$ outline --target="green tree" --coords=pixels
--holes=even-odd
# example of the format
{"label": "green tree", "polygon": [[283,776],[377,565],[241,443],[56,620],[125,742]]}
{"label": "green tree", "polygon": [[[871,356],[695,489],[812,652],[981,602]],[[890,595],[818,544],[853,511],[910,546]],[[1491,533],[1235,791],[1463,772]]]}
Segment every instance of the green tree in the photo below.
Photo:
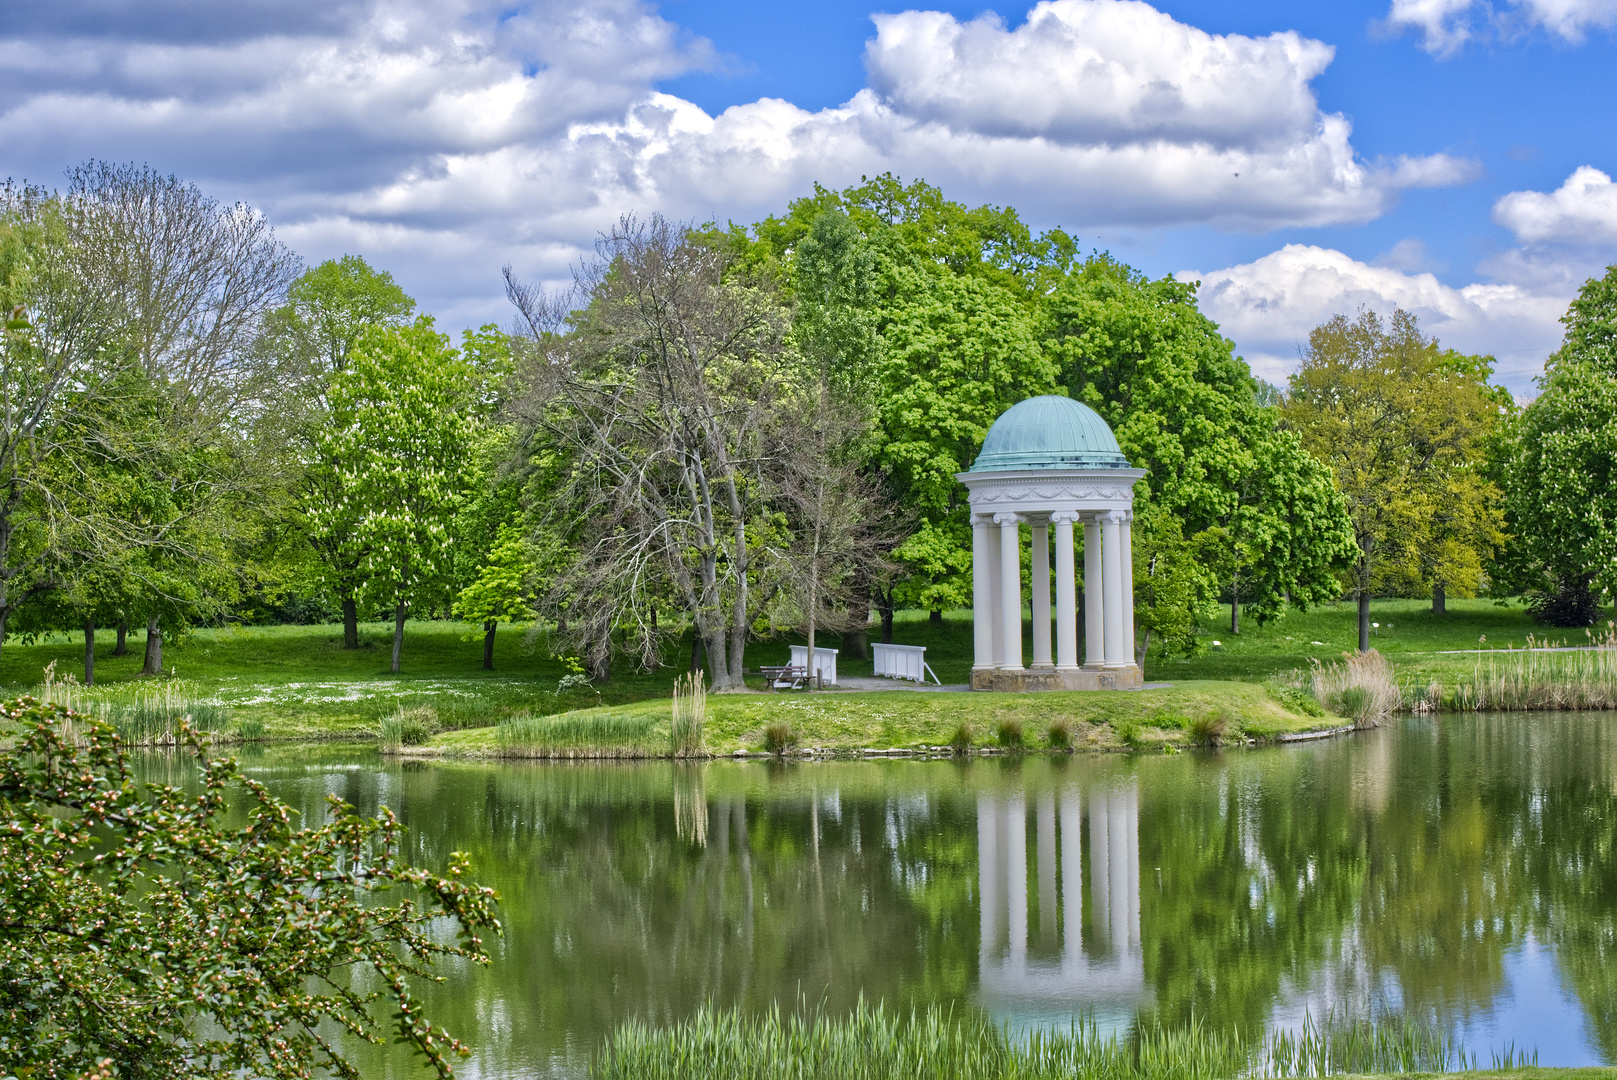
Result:
{"label": "green tree", "polygon": [[[1363,310],[1355,320],[1340,314],[1313,331],[1300,368],[1292,377],[1281,415],[1311,453],[1329,464],[1349,510],[1357,548],[1349,584],[1358,602],[1359,650],[1368,650],[1370,596],[1407,572],[1440,540],[1474,552],[1490,552],[1501,536],[1500,494],[1481,469],[1488,441],[1501,417],[1501,404],[1485,380],[1492,366],[1480,360],[1463,362],[1420,333],[1416,316],[1399,309],[1385,325],[1375,313]],[[1462,577],[1451,562],[1431,569],[1432,581],[1451,585]]]}
{"label": "green tree", "polygon": [[320,445],[319,460],[336,475],[349,503],[333,507],[315,507],[314,527],[330,535],[337,517],[351,522],[351,540],[363,553],[364,597],[395,612],[391,670],[399,672],[404,628],[409,610],[443,598],[449,587],[454,516],[476,484],[472,422],[468,414],[473,386],[472,368],[424,316],[407,328],[366,330],[359,338],[344,369],[332,378],[328,393],[332,425]]}
{"label": "green tree", "polygon": [[[428,977],[435,958],[450,956],[488,962],[480,935],[498,929],[494,891],[464,880],[469,861],[456,852],[444,877],[407,865],[398,856],[401,827],[385,807],[378,821],[331,797],[328,821],[298,829],[293,810],[186,733],[188,750],[202,760],[201,791],[135,782],[120,741],[109,723],[24,699],[0,705],[0,963],[0,1055],[10,1076],[80,1078],[109,1061],[123,1078],[307,1077],[315,1067],[355,1080],[359,1071],[340,1057],[321,1027],[334,1024],[375,1043],[385,1030],[372,1009],[391,1006],[393,1034],[447,1078],[464,1046],[425,1017],[410,985]],[[458,934],[451,943],[438,925],[450,919]]]}
{"label": "green tree", "polygon": [[474,580],[457,594],[453,607],[454,613],[462,618],[483,623],[483,668],[493,670],[493,650],[498,623],[528,620],[532,617],[532,590],[528,583],[532,559],[517,523],[513,522],[499,526],[496,540],[484,558]]}
{"label": "green tree", "polygon": [[295,513],[321,568],[321,577],[337,598],[342,612],[345,648],[358,649],[358,601],[363,588],[368,548],[357,532],[362,505],[346,486],[351,472],[321,453],[335,445],[328,440],[333,419],[330,397],[332,383],[346,370],[357,343],[371,329],[405,326],[417,306],[388,273],[374,269],[360,256],[346,255],[339,260],[328,260],[302,274],[288,289],[288,303],[277,312],[269,328],[267,345],[278,357],[297,393],[288,397],[289,408],[281,423],[299,475]]}
{"label": "green tree", "polygon": [[[1279,616],[1288,602],[1303,608],[1338,595],[1336,572],[1352,548],[1345,511],[1327,470],[1307,454],[1294,436],[1279,430],[1275,410],[1259,401],[1262,387],[1217,328],[1196,306],[1196,285],[1166,278],[1154,281],[1102,254],[1077,265],[1053,290],[1045,306],[1045,333],[1067,394],[1090,405],[1110,423],[1126,456],[1148,474],[1135,488],[1138,502],[1170,513],[1205,574],[1220,577],[1231,598],[1231,632],[1238,632],[1241,601],[1260,622]],[[1189,644],[1193,638],[1171,634],[1163,640]]]}
{"label": "green tree", "polygon": [[1603,276],[1588,280],[1562,320],[1567,332],[1561,348],[1549,358],[1537,398],[1526,407],[1514,432],[1505,473],[1513,528],[1519,535],[1519,556],[1529,568],[1536,614],[1557,625],[1589,625],[1596,617],[1600,600],[1617,592],[1617,458],[1617,265]]}

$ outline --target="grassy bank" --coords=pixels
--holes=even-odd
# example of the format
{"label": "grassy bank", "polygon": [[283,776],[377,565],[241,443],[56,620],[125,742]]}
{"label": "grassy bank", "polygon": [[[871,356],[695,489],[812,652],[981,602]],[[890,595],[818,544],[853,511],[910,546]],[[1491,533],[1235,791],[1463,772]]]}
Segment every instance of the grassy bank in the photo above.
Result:
{"label": "grassy bank", "polygon": [[1300,1033],[1274,1032],[1259,1038],[1197,1026],[1168,1030],[1141,1021],[1126,1035],[1103,1034],[1082,1020],[1066,1030],[1036,1031],[1023,1036],[973,1012],[962,1016],[936,1006],[910,1013],[861,1003],[851,1016],[836,1018],[703,1011],[688,1020],[658,1029],[631,1022],[618,1030],[592,1064],[594,1080],[752,1080],[785,1075],[806,1080],[874,1080],[905,1076],[946,1076],[963,1080],[1221,1080],[1236,1077],[1318,1077],[1351,1074],[1438,1074],[1491,1064],[1494,1071],[1472,1075],[1549,1076],[1612,1076],[1611,1070],[1543,1070],[1527,1067],[1510,1051],[1481,1060],[1444,1036],[1397,1017],[1351,1023],[1306,1023]]}
{"label": "grassy bank", "polygon": [[[165,679],[140,679],[142,634],[131,633],[127,655],[112,656],[112,631],[98,633],[97,687],[79,690],[78,703],[124,716],[130,731],[160,729],[181,712],[231,737],[382,740],[384,720],[411,714],[411,726],[394,728],[400,744],[489,728],[471,741],[487,741],[501,722],[649,703],[643,715],[666,714],[675,676],[689,660],[689,638],[671,642],[668,667],[648,674],[620,664],[606,683],[558,688],[571,669],[520,628],[502,628],[496,640],[494,671],[481,669],[481,627],[449,622],[417,622],[407,626],[402,674],[388,673],[391,626],[363,624],[361,649],[343,650],[338,626],[293,626],[202,629],[164,646]],[[954,741],[959,723],[970,723],[974,746],[997,743],[1002,718],[1019,719],[1028,743],[1047,741],[1054,702],[1075,709],[1070,737],[1078,745],[1122,745],[1168,731],[1157,742],[1217,738],[1218,708],[1183,707],[1185,719],[1204,725],[1196,734],[1138,717],[1124,695],[1084,711],[1061,694],[1042,706],[1031,696],[1010,707],[986,695],[971,695],[969,707],[948,697],[881,694],[765,698],[769,706],[718,705],[712,744],[730,749],[760,745],[762,728],[774,721],[803,745],[866,746],[942,744]],[[1392,662],[1403,695],[1416,703],[1436,685],[1445,703],[1485,701],[1491,709],[1511,700],[1554,702],[1555,658],[1540,660],[1532,678],[1505,678],[1502,665],[1512,649],[1542,633],[1519,606],[1456,600],[1445,618],[1433,617],[1424,601],[1378,601],[1373,607],[1373,645]],[[1340,657],[1355,644],[1354,609],[1342,603],[1288,616],[1261,628],[1249,621],[1239,636],[1209,631],[1204,654],[1188,659],[1147,658],[1147,677],[1177,686],[1241,679],[1254,685],[1222,703],[1226,728],[1264,734],[1265,713],[1243,713],[1256,686]],[[946,683],[964,683],[970,673],[972,637],[969,611],[952,611],[935,622],[924,612],[899,612],[894,640],[928,647],[927,660]],[[60,678],[82,676],[83,644],[80,635],[55,634],[25,643],[13,637],[0,652],[0,681],[8,693],[36,692],[48,664]],[[595,749],[608,744],[636,753],[667,738],[665,719],[648,728],[586,731]],[[748,667],[785,661],[790,640],[783,638],[750,645]],[[828,640],[845,648],[840,666],[844,675],[870,674],[870,661],[852,658],[845,642]],[[554,741],[560,733],[537,724],[524,742]]]}
{"label": "grassy bank", "polygon": [[[921,750],[977,749],[1078,750],[1178,747],[1218,741],[1267,740],[1342,726],[1346,721],[1327,715],[1312,715],[1291,703],[1275,687],[1235,682],[1185,682],[1167,688],[1128,692],[1056,692],[1036,694],[920,692],[726,695],[707,698],[702,743],[705,753]],[[496,727],[443,733],[412,749],[412,753],[451,756],[668,756],[673,745],[669,699],[579,711],[565,716],[511,719]]]}

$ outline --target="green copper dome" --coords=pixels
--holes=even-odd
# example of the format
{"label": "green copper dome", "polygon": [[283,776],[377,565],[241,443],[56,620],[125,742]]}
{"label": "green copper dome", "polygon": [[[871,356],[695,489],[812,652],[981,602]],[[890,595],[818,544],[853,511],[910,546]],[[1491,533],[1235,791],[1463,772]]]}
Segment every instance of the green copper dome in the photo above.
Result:
{"label": "green copper dome", "polygon": [[1130,467],[1108,425],[1092,408],[1065,396],[1045,395],[1024,400],[1004,412],[993,424],[971,472],[1043,469],[1086,469]]}

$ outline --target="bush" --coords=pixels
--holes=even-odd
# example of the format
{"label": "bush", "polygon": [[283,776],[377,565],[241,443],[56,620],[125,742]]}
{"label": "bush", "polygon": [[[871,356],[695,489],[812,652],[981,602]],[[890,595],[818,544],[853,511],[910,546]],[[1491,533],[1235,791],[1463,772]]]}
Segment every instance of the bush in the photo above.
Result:
{"label": "bush", "polygon": [[1566,628],[1579,628],[1593,626],[1600,616],[1598,600],[1587,584],[1580,582],[1563,584],[1553,592],[1530,592],[1525,597],[1528,614],[1537,621],[1552,626]]}
{"label": "bush", "polygon": [[1020,748],[1024,746],[1024,740],[1023,727],[1020,721],[1014,718],[1009,718],[999,721],[997,728],[996,740],[999,746],[1009,749]]}
{"label": "bush", "polygon": [[[1296,685],[1289,685],[1276,679],[1269,679],[1264,682],[1264,688],[1270,697],[1293,711],[1316,717],[1323,717],[1326,713],[1320,702],[1307,691]],[[1294,673],[1293,678],[1298,678],[1301,673]]]}
{"label": "bush", "polygon": [[762,733],[764,750],[777,756],[782,756],[797,746],[799,739],[798,735],[786,721],[776,721],[765,726]]}
{"label": "bush", "polygon": [[1072,742],[1072,731],[1068,721],[1058,717],[1050,723],[1047,734],[1048,746],[1058,750],[1067,750],[1071,748]]}
{"label": "bush", "polygon": [[466,856],[448,855],[448,873],[411,868],[400,859],[400,824],[385,807],[370,818],[332,796],[326,817],[303,818],[226,759],[211,758],[188,724],[180,726],[179,746],[198,768],[202,792],[136,780],[123,741],[109,722],[24,698],[0,705],[0,897],[9,925],[0,942],[6,1004],[0,1020],[6,1075],[44,1077],[108,1075],[98,1064],[110,1058],[123,1080],[211,1076],[293,1077],[358,1074],[323,1035],[340,1027],[378,1044],[390,1033],[448,1077],[460,1044],[425,1017],[415,991],[441,956],[488,962],[479,935],[499,932],[493,891],[468,882]]}

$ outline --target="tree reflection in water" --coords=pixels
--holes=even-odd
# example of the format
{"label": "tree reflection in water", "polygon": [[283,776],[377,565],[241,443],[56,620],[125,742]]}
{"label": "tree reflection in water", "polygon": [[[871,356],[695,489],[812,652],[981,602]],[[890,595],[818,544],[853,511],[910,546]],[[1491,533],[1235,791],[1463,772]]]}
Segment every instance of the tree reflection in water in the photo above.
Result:
{"label": "tree reflection in water", "polygon": [[[1617,717],[1543,715],[1425,719],[1330,743],[1278,749],[1141,757],[817,764],[379,764],[340,750],[262,756],[255,768],[277,793],[317,818],[328,791],[371,811],[384,800],[409,824],[410,857],[432,866],[457,849],[472,853],[479,877],[501,889],[506,930],[490,970],[455,970],[427,995],[435,1015],[479,1047],[466,1076],[575,1074],[593,1047],[623,1018],[672,1021],[707,1003],[753,1009],[804,1002],[839,1012],[866,997],[980,1006],[1013,1022],[1064,1018],[1078,1010],[1125,1022],[1140,1008],[1174,1024],[1192,1016],[1253,1031],[1301,1008],[1362,1010],[1386,1001],[1448,1025],[1486,1018],[1509,989],[1509,970],[1536,943],[1553,956],[1597,1058],[1617,1062]],[[404,1069],[390,1050],[358,1054],[368,1077]],[[147,772],[176,783],[186,776],[173,760],[153,754]],[[1533,1031],[1500,1031],[1523,1046],[1535,1043]]]}

